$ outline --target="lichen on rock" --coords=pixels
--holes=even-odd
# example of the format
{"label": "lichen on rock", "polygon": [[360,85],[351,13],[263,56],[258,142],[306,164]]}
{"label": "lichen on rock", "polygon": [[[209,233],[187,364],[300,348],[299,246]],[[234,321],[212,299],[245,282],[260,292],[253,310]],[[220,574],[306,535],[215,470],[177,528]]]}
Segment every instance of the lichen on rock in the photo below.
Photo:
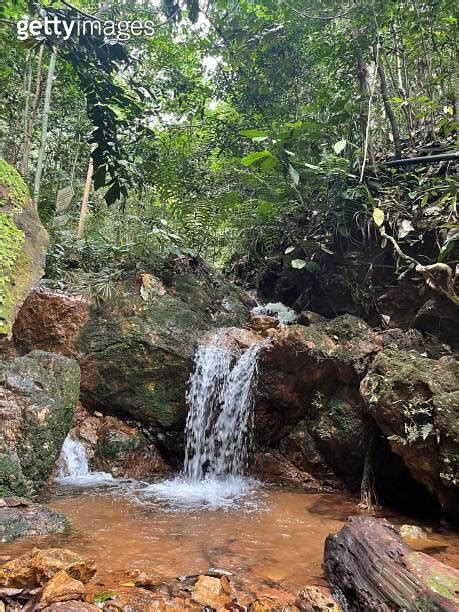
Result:
{"label": "lichen on rock", "polygon": [[0,158],[0,336],[11,336],[12,326],[19,309],[27,295],[41,277],[43,273],[48,237],[39,219],[36,209],[29,197],[27,186],[17,170]]}

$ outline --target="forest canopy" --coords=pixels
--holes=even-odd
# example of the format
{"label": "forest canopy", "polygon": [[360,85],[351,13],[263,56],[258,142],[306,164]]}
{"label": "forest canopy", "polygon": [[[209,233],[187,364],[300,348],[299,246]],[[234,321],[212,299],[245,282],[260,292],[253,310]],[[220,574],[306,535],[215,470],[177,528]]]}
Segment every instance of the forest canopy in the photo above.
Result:
{"label": "forest canopy", "polygon": [[[61,280],[76,266],[72,248],[84,273],[107,271],[99,295],[108,297],[111,277],[121,274],[126,259],[141,260],[159,254],[196,255],[255,283],[273,263],[317,276],[335,254],[377,246],[394,254],[394,275],[401,276],[416,268],[429,278],[428,266],[444,264],[445,279],[426,278],[450,298],[456,299],[452,285],[457,256],[458,236],[453,152],[459,110],[455,89],[456,30],[455,3],[448,0],[351,0],[347,2],[280,0],[219,0],[157,3],[146,0],[108,0],[102,4],[91,0],[51,0],[39,3],[8,0],[0,7],[1,72],[0,136],[1,156],[23,174],[52,239],[46,276]],[[61,37],[44,32],[18,41],[17,21],[52,19],[150,23],[150,34],[116,38],[100,32]],[[395,159],[441,155],[436,163],[390,165]],[[69,197],[56,197],[65,188]]]}

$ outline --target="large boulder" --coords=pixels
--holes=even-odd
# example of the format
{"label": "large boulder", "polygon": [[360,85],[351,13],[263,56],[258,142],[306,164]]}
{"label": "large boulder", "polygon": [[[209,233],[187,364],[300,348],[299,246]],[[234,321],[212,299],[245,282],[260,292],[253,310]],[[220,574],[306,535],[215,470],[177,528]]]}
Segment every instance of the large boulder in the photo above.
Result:
{"label": "large boulder", "polygon": [[11,336],[13,324],[20,307],[30,291],[43,275],[48,238],[47,234],[39,219],[35,206],[30,198],[26,184],[16,169],[0,158],[0,336]]}
{"label": "large boulder", "polygon": [[307,327],[300,325],[282,326],[266,331],[271,341],[260,352],[259,390],[255,411],[255,425],[257,446],[277,447],[296,467],[330,483],[335,480],[327,465],[352,488],[359,487],[367,443],[367,418],[364,405],[358,391],[359,384],[375,356],[382,349],[382,339],[361,320],[349,315],[345,315],[330,321],[320,321]]}
{"label": "large boulder", "polygon": [[67,519],[60,513],[40,504],[33,504],[21,498],[0,498],[0,542],[5,543],[10,542],[20,537],[38,536],[64,532],[69,526]]}
{"label": "large boulder", "polygon": [[196,341],[208,330],[223,326],[244,324],[249,315],[248,300],[244,293],[225,281],[201,262],[193,259],[181,257],[145,266],[142,273],[128,269],[117,284],[110,299],[98,304],[91,304],[85,299],[48,290],[36,291],[26,300],[14,329],[15,337],[24,349],[39,348],[65,354],[77,358],[82,370],[81,398],[85,404],[95,409],[129,416],[158,430],[182,430],[186,413],[184,389],[191,372]]}
{"label": "large boulder", "polygon": [[459,512],[459,362],[452,357],[443,357],[437,360],[430,359],[414,351],[403,351],[391,346],[377,356],[370,371],[361,384],[361,391],[376,422],[389,440],[392,451],[400,456],[413,477],[435,496],[445,511],[458,520]]}
{"label": "large boulder", "polygon": [[62,356],[41,351],[33,351],[27,355],[17,359],[10,363],[0,363],[0,429],[2,433],[0,440],[0,496],[29,495],[37,492],[49,477],[71,424],[74,408],[78,398],[80,379],[80,369],[76,361]]}

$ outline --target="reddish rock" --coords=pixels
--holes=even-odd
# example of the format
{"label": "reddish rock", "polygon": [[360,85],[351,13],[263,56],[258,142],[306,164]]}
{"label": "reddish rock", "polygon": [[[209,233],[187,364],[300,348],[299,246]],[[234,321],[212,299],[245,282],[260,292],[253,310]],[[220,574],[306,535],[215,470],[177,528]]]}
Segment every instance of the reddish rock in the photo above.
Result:
{"label": "reddish rock", "polygon": [[15,323],[13,331],[15,338],[29,350],[33,348],[60,353],[70,357],[75,357],[77,353],[75,349],[75,341],[88,321],[90,314],[90,302],[81,295],[72,295],[44,288],[40,288],[31,293],[25,302]]}
{"label": "reddish rock", "polygon": [[53,576],[49,582],[44,587],[39,601],[38,609],[42,609],[59,602],[62,602],[78,600],[83,600],[86,593],[84,584],[80,581],[73,578],[64,570],[61,570]]}
{"label": "reddish rock", "polygon": [[[323,480],[319,480],[309,473],[301,470],[294,465],[278,451],[273,449],[269,451],[261,451],[255,454],[252,464],[252,470],[255,475],[265,481],[277,484],[300,488],[312,492],[330,491],[334,490],[334,486],[327,485]],[[340,488],[338,481],[335,488]]]}
{"label": "reddish rock", "polygon": [[300,609],[309,612],[340,612],[341,609],[337,602],[331,596],[330,591],[316,586],[306,586],[299,594],[300,603],[299,604]]}
{"label": "reddish rock", "polygon": [[61,570],[65,570],[69,576],[84,583],[90,580],[96,571],[95,563],[91,560],[85,559],[78,554],[66,549],[53,548],[41,550],[36,547],[29,552],[0,566],[0,586],[32,589],[43,585]]}

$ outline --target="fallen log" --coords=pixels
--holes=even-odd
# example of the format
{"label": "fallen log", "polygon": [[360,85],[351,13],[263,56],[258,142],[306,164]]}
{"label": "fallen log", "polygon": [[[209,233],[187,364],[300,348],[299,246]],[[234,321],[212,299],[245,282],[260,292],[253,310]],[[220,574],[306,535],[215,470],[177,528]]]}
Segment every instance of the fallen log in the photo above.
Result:
{"label": "fallen log", "polygon": [[436,612],[454,612],[459,610],[459,572],[428,555],[415,551],[406,544],[392,525],[385,520],[367,517],[350,517],[342,529],[336,534],[327,536],[324,552],[324,567],[326,576],[334,590],[334,594],[345,610],[387,612],[397,611]]}

